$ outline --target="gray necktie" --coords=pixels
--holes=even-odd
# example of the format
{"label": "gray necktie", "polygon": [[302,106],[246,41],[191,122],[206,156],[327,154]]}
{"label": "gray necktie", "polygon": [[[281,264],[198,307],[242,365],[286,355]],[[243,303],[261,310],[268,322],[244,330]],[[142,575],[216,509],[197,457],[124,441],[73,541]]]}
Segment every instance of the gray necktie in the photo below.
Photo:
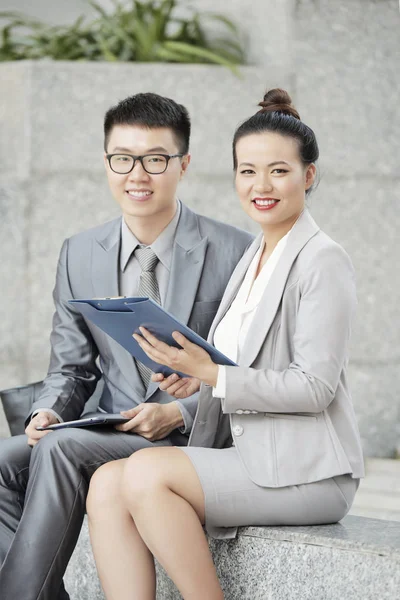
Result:
{"label": "gray necktie", "polygon": [[[158,257],[150,247],[138,246],[135,250],[135,256],[139,262],[142,270],[140,277],[138,296],[143,296],[150,297],[159,304],[161,304],[159,289],[155,273],[156,266],[159,261]],[[139,361],[135,361],[146,391],[151,380],[152,370]]]}

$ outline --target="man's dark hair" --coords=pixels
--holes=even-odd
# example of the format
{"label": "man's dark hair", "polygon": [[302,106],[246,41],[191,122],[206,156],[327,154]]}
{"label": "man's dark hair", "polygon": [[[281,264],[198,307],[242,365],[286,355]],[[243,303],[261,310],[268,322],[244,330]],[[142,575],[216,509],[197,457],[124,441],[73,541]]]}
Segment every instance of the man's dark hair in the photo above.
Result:
{"label": "man's dark hair", "polygon": [[179,152],[186,154],[189,150],[190,128],[191,130],[190,118],[187,109],[182,105],[177,103],[173,100],[154,93],[138,93],[121,101],[106,112],[104,120],[104,148],[107,153],[109,137],[114,126],[119,125],[134,125],[145,128],[168,128],[172,130],[178,146]]}

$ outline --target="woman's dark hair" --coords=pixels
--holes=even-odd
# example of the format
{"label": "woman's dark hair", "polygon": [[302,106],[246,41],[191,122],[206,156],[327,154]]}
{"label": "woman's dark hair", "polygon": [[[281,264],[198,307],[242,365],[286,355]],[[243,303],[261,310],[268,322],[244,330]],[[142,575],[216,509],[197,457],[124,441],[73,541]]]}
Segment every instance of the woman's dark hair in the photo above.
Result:
{"label": "woman's dark hair", "polygon": [[121,101],[106,112],[104,120],[104,148],[107,153],[108,142],[111,132],[114,126],[119,125],[134,125],[146,128],[167,128],[171,129],[176,140],[180,152],[184,154],[188,154],[191,125],[190,119],[187,109],[182,105],[177,103],[173,100],[154,93],[139,93]]}
{"label": "woman's dark hair", "polygon": [[315,135],[312,129],[302,122],[296,108],[292,105],[292,101],[288,93],[282,89],[276,88],[268,91],[259,105],[262,108],[255,114],[240,125],[235,132],[233,140],[233,162],[235,172],[237,167],[236,145],[239,140],[248,135],[266,132],[273,132],[278,134],[296,139],[298,142],[300,158],[305,165],[311,164],[316,162],[319,156],[319,150]]}

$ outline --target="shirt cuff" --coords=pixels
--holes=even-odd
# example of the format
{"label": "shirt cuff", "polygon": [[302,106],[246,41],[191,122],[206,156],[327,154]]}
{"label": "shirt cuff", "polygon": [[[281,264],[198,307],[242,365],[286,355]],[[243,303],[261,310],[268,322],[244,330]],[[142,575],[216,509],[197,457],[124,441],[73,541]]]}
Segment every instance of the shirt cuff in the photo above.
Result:
{"label": "shirt cuff", "polygon": [[226,371],[225,366],[219,365],[218,370],[218,372],[217,383],[215,387],[213,387],[212,394],[214,398],[225,398],[226,394]]}
{"label": "shirt cuff", "polygon": [[189,434],[191,430],[193,423],[193,419],[191,415],[184,405],[179,401],[175,399],[174,403],[175,402],[179,409],[181,413],[184,422],[183,426],[178,428],[179,431],[183,434]]}
{"label": "shirt cuff", "polygon": [[31,416],[31,419],[35,416],[40,412],[46,412],[50,413],[57,418],[60,423],[63,423],[64,421],[60,416],[60,415],[50,408],[39,408],[34,411]]}

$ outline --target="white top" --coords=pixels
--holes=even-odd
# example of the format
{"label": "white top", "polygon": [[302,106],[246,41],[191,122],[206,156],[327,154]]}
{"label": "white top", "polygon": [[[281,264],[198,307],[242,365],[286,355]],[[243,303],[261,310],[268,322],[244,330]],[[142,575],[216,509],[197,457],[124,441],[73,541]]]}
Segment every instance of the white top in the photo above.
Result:
{"label": "white top", "polygon": [[[259,304],[273,272],[286,245],[289,232],[279,241],[257,277],[255,277],[258,265],[266,243],[263,237],[261,244],[248,269],[242,284],[231,306],[216,328],[214,335],[214,346],[234,362],[239,363],[241,353],[245,343],[246,337]],[[224,366],[219,366],[217,384],[213,391],[213,396],[219,398],[225,398],[226,392],[226,370]]]}

